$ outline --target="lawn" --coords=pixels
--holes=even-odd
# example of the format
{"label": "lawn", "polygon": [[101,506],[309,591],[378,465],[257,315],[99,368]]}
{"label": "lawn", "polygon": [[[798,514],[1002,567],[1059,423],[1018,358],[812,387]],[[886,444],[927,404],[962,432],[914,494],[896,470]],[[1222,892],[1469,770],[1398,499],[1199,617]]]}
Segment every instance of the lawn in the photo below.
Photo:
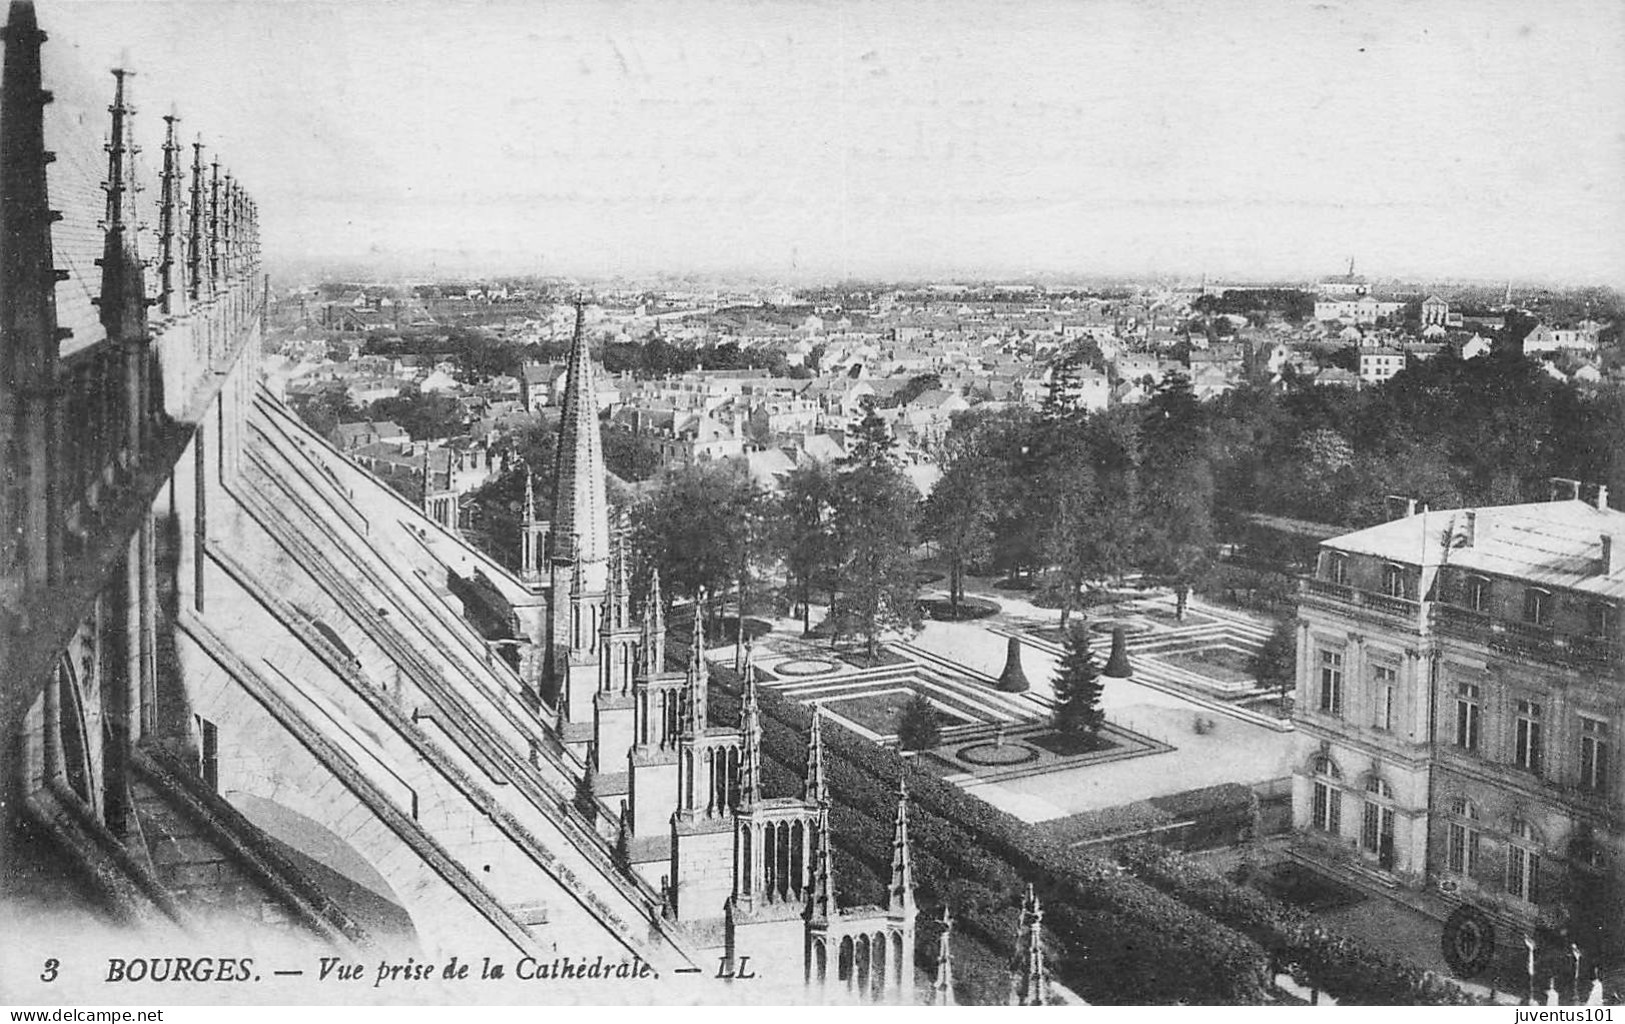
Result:
{"label": "lawn", "polygon": [[[881,736],[894,736],[903,711],[914,695],[914,690],[896,690],[843,697],[838,696],[820,699],[819,703],[835,713]],[[964,724],[972,720],[939,705],[935,705],[939,722],[943,726]]]}
{"label": "lawn", "polygon": [[1252,666],[1253,656],[1228,647],[1214,646],[1190,651],[1180,651],[1156,654],[1159,660],[1202,674],[1230,682],[1253,682],[1257,679]]}

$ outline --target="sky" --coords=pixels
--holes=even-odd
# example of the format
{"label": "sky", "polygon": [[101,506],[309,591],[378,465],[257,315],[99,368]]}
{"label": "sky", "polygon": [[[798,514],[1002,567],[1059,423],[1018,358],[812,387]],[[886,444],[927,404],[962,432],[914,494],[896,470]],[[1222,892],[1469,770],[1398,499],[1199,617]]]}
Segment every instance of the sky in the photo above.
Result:
{"label": "sky", "polygon": [[39,0],[41,26],[94,72],[125,60],[134,68],[152,154],[170,102],[257,198],[270,260],[371,262],[421,273],[738,274],[785,280],[1063,275],[1296,276],[1342,272],[1350,258],[1374,276],[1625,284],[1625,5],[1612,0],[1336,0],[805,2],[706,0],[601,3],[251,0]]}

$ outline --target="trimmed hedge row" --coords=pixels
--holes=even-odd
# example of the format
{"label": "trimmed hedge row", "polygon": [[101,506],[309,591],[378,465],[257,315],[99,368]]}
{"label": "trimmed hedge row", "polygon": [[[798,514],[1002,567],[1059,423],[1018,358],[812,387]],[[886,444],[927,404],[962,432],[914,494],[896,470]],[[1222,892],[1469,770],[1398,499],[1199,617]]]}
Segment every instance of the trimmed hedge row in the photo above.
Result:
{"label": "trimmed hedge row", "polygon": [[1133,843],[1118,849],[1119,862],[1137,877],[1257,941],[1279,965],[1298,964],[1313,985],[1325,991],[1343,1005],[1473,1005],[1476,1001],[1456,986],[1385,955],[1320,924],[1309,915],[1252,888],[1232,882],[1215,869],[1152,843]]}
{"label": "trimmed hedge row", "polygon": [[[926,903],[948,900],[965,931],[1003,955],[1013,954],[1019,896],[1027,882],[1035,883],[1046,903],[1046,929],[1054,944],[1056,976],[1091,1001],[1103,1003],[1254,1003],[1263,1001],[1268,983],[1268,956],[1256,942],[1206,917],[1113,865],[1047,841],[1037,830],[928,774],[911,775],[911,833],[917,889]],[[896,755],[838,729],[825,729],[826,774],[833,794],[832,829],[842,858],[836,872],[842,894],[864,903],[865,875],[883,882],[889,875],[890,842],[900,764]],[[761,693],[764,753],[785,770],[776,776],[799,792],[799,769],[805,764],[808,711],[767,689]],[[714,665],[711,705],[721,722],[737,715],[737,674]]]}

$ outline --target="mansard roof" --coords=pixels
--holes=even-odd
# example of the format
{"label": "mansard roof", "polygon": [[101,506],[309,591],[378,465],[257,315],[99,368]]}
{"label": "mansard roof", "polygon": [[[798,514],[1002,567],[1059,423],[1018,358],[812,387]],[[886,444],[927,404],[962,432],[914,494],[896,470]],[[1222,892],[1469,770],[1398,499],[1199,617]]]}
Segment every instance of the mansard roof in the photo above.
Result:
{"label": "mansard roof", "polygon": [[[1579,499],[1480,508],[1433,511],[1405,517],[1329,540],[1324,546],[1353,554],[1369,555],[1412,566],[1449,566],[1496,576],[1515,578],[1533,585],[1574,590],[1610,599],[1625,599],[1625,571],[1601,572],[1602,537],[1611,536],[1616,544],[1625,544],[1625,512],[1597,508]],[[1469,513],[1473,518],[1470,544],[1466,543]],[[1615,552],[1616,566],[1625,552]]]}

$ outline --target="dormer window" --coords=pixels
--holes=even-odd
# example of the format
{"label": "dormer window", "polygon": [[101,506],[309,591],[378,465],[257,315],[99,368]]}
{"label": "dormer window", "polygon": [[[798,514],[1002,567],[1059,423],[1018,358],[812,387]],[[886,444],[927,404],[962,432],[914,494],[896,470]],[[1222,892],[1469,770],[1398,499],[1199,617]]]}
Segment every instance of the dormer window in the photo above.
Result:
{"label": "dormer window", "polygon": [[1348,556],[1339,552],[1330,552],[1326,555],[1325,568],[1325,578],[1332,583],[1340,585],[1347,585],[1349,577]]}
{"label": "dormer window", "polygon": [[1383,591],[1386,596],[1393,598],[1408,598],[1408,583],[1407,574],[1404,567],[1396,564],[1389,564],[1384,567],[1383,578]]}
{"label": "dormer window", "polygon": [[1488,578],[1476,575],[1467,577],[1464,590],[1464,602],[1469,609],[1481,613],[1488,613],[1490,609],[1491,582]]}
{"label": "dormer window", "polygon": [[1612,603],[1599,601],[1589,604],[1587,618],[1587,635],[1592,638],[1601,639],[1610,639],[1615,632],[1616,608]]}
{"label": "dormer window", "polygon": [[1537,588],[1527,588],[1524,593],[1524,611],[1523,618],[1526,623],[1538,626],[1544,626],[1550,623],[1552,608],[1552,595],[1547,591]]}

